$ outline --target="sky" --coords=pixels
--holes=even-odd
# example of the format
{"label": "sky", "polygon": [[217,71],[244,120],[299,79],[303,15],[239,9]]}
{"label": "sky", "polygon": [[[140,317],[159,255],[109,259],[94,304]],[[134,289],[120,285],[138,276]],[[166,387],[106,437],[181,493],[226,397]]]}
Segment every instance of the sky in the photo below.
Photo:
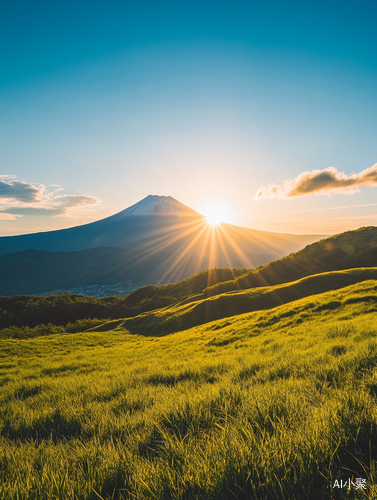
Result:
{"label": "sky", "polygon": [[342,1],[184,1],[82,1],[6,0],[0,3],[0,235],[5,236],[64,228],[95,221],[125,209],[149,195],[169,195],[201,213],[217,211],[225,222],[267,231],[295,233],[333,234],[377,223],[377,4],[376,0]]}

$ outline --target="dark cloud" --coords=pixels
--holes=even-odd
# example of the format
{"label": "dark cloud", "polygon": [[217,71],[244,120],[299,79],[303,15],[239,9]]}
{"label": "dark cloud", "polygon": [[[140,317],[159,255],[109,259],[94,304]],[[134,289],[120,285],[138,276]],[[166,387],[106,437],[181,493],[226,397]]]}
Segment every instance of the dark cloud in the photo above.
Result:
{"label": "dark cloud", "polygon": [[368,186],[377,186],[377,163],[371,167],[359,173],[348,175],[339,171],[334,167],[330,167],[323,170],[306,171],[300,174],[295,178],[287,180],[280,184],[271,184],[258,190],[254,199],[257,200],[265,198],[278,197],[286,198],[316,194],[340,193],[351,194],[358,191],[361,187]]}
{"label": "dark cloud", "polygon": [[4,213],[16,215],[50,216],[54,216],[64,214],[71,208],[91,205],[95,204],[99,201],[92,197],[81,195],[69,195],[71,196],[60,197],[52,203],[50,202],[47,206],[33,207],[26,206],[18,207],[13,206],[0,210],[0,213]]}
{"label": "dark cloud", "polygon": [[58,194],[63,188],[55,186],[53,191],[45,186],[35,186],[26,182],[15,180],[10,176],[0,175],[0,197],[3,201],[0,206],[0,214],[4,214],[10,216],[56,216],[71,212],[72,209],[94,205],[98,203],[97,199],[93,197],[85,195],[67,195],[63,196]]}
{"label": "dark cloud", "polygon": [[12,180],[6,181],[0,179],[0,198],[17,200],[23,202],[37,202],[41,194],[42,189],[32,185],[25,182]]}

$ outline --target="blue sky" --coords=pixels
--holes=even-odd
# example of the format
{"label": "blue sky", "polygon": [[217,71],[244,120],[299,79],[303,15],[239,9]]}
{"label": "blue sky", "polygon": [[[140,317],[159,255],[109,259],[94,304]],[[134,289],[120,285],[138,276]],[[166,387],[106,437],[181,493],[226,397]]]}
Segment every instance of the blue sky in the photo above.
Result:
{"label": "blue sky", "polygon": [[[377,225],[377,184],[372,171],[359,174],[377,163],[377,37],[376,33],[377,7],[376,1],[342,2],[194,2],[103,2],[73,1],[1,2],[0,11],[0,175],[0,234],[5,235],[66,227],[99,219],[128,207],[149,194],[169,195],[203,213],[212,205],[219,206],[228,222],[270,231],[330,234],[366,225]],[[323,171],[333,166],[337,170],[322,191],[291,191],[280,187],[298,183],[304,172]],[[255,200],[257,192],[267,193],[268,185],[278,187]],[[317,174],[304,174],[314,182]],[[34,193],[29,199],[19,193]]]}

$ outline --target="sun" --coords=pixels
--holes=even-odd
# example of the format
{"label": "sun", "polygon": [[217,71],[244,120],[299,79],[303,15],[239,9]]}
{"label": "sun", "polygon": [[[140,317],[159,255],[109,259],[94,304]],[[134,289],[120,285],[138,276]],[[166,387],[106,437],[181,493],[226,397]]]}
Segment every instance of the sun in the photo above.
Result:
{"label": "sun", "polygon": [[207,215],[206,218],[207,222],[212,226],[217,226],[221,221],[221,219],[215,214],[210,214],[212,215]]}
{"label": "sun", "polygon": [[227,215],[226,210],[221,204],[210,203],[212,204],[208,204],[204,212],[206,216],[207,223],[212,226],[216,226],[220,224],[220,222],[224,222],[228,219]]}

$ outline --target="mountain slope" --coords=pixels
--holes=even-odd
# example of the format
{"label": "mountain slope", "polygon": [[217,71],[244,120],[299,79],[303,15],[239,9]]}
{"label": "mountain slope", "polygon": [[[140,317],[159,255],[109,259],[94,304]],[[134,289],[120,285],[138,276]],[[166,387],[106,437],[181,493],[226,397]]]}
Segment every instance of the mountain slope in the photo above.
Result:
{"label": "mountain slope", "polygon": [[[180,266],[174,267],[175,259],[174,255],[166,251],[157,252],[150,255],[135,249],[127,249],[112,247],[101,247],[71,252],[52,252],[32,249],[0,256],[0,295],[14,295],[44,293],[58,289],[69,290],[78,287],[93,285],[106,285],[117,282],[123,283],[132,282],[134,287],[140,287],[163,280],[174,281],[184,279],[191,275],[208,267],[208,261],[197,255],[188,257],[179,262]],[[271,259],[267,255],[250,255],[253,261],[262,264]],[[235,257],[231,260],[234,266],[241,266],[242,262]],[[242,273],[229,274],[229,278],[245,273],[248,270],[244,268]],[[219,264],[226,263],[222,260],[217,260]]]}
{"label": "mountain slope", "polygon": [[52,252],[32,249],[0,256],[0,295],[17,295],[43,293],[57,289],[68,289],[81,286],[86,286],[95,283],[101,285],[117,282],[133,282],[141,286],[158,281],[162,269],[166,271],[166,263],[171,255],[166,252],[161,252],[146,261],[142,261],[140,266],[134,264],[141,259],[138,251],[111,247],[99,247],[73,252]]}
{"label": "mountain slope", "polygon": [[295,253],[276,261],[270,263],[258,269],[249,271],[244,275],[228,282],[220,283],[208,288],[205,292],[206,297],[229,291],[278,284],[323,272],[363,267],[372,267],[377,266],[377,227],[371,226],[352,231],[345,232],[314,243]]}

